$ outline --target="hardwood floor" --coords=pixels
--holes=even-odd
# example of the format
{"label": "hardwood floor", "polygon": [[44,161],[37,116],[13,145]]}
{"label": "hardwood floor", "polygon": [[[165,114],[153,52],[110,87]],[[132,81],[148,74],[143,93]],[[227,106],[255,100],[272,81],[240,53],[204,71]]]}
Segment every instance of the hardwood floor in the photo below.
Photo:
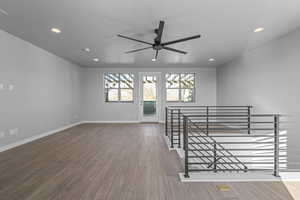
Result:
{"label": "hardwood floor", "polygon": [[293,199],[283,182],[277,182],[226,183],[232,188],[228,191],[218,191],[216,183],[183,183],[179,181],[178,172],[184,171],[175,152],[169,152],[162,138],[164,129],[162,125],[152,124],[84,124],[13,149],[0,154],[0,200],[7,200],[107,200],[217,200],[289,200]]}

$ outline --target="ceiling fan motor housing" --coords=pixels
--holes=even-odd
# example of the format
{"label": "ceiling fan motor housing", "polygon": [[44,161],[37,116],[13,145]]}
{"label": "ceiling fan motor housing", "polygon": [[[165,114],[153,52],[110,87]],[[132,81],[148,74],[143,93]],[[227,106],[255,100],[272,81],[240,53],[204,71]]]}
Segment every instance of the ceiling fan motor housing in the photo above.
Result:
{"label": "ceiling fan motor housing", "polygon": [[153,46],[152,46],[154,50],[162,50],[163,49],[163,45],[159,44],[153,44]]}

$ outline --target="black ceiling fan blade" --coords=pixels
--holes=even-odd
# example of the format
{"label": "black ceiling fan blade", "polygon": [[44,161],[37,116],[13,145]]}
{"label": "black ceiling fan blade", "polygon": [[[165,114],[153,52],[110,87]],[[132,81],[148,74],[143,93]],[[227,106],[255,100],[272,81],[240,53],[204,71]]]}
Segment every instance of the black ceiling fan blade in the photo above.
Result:
{"label": "black ceiling fan blade", "polygon": [[168,47],[163,47],[163,49],[175,52],[183,54],[187,54],[187,52],[180,50]]}
{"label": "black ceiling fan blade", "polygon": [[164,21],[160,21],[159,26],[159,28],[157,30],[157,37],[155,39],[156,44],[157,43],[161,43],[161,40],[163,32],[165,22]]}
{"label": "black ceiling fan blade", "polygon": [[147,47],[139,49],[128,51],[124,53],[128,53],[127,54],[136,52],[148,49],[152,48],[152,45],[151,47]]}
{"label": "black ceiling fan blade", "polygon": [[201,35],[197,35],[189,37],[176,40],[163,43],[161,44],[164,45],[168,45],[172,44],[186,41],[196,39],[201,37]]}
{"label": "black ceiling fan blade", "polygon": [[117,36],[123,38],[131,40],[142,43],[150,45],[154,45],[153,44],[148,42],[136,39],[132,38],[122,35],[118,34]]}

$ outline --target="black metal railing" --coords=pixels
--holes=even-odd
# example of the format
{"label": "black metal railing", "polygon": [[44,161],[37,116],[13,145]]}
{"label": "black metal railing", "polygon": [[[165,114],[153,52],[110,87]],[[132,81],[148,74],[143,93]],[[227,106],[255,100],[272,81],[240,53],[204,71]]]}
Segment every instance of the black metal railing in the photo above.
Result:
{"label": "black metal railing", "polygon": [[235,171],[249,172],[247,171],[273,171],[274,176],[278,176],[279,170],[286,167],[286,147],[287,137],[286,132],[280,131],[279,124],[280,115],[271,114],[263,115],[254,115],[251,110],[253,106],[170,106],[166,108],[166,125],[165,133],[169,138],[171,147],[183,147],[185,154],[185,176],[188,177],[190,172],[208,171],[218,172]]}
{"label": "black metal railing", "polygon": [[[231,127],[229,122],[237,122],[245,115],[237,115],[234,117],[230,115],[218,114],[213,115],[183,115],[183,134],[185,157],[185,177],[189,177],[189,172],[210,171],[218,172],[235,171],[241,171],[245,172],[252,171],[273,171],[274,176],[278,176],[280,168],[286,167],[286,135],[280,133],[279,124],[279,115],[250,115],[250,128],[246,128],[239,126],[234,123]],[[209,122],[205,121],[208,116]],[[250,129],[250,134],[248,134]]]}
{"label": "black metal railing", "polygon": [[[250,120],[251,110],[252,106],[169,106],[165,108],[165,133],[169,138],[171,144],[171,148],[176,147],[181,148],[182,144],[183,120],[183,115],[202,115],[206,117],[200,120],[206,122],[206,127],[213,123],[212,118],[208,117],[211,115],[217,115],[215,114],[227,116],[226,120],[222,124],[230,122],[228,116],[232,116],[232,118],[236,118],[240,115],[244,115],[244,118],[239,118],[239,120],[234,123],[237,127],[243,128],[247,128],[249,135],[250,133]],[[207,127],[207,131],[211,130]]]}

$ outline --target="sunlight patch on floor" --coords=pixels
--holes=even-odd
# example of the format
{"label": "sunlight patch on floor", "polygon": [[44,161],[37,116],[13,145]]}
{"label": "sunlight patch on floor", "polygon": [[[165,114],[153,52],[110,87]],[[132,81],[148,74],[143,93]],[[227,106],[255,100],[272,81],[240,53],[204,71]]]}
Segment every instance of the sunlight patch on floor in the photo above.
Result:
{"label": "sunlight patch on floor", "polygon": [[293,197],[296,200],[300,200],[300,182],[293,182],[289,181],[287,182],[283,182],[283,183],[286,187],[287,189]]}

